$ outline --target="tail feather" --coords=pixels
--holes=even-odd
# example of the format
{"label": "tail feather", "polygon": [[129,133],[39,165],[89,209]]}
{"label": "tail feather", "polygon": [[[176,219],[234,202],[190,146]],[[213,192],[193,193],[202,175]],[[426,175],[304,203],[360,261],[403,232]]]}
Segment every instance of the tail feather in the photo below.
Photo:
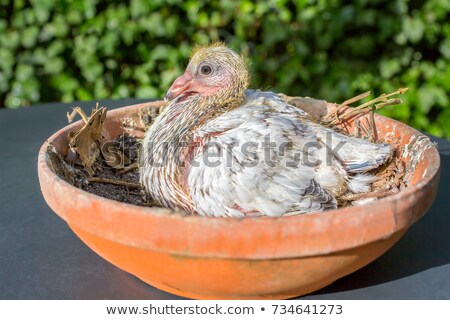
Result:
{"label": "tail feather", "polygon": [[348,173],[363,173],[376,168],[385,163],[393,155],[393,147],[388,144],[380,144],[372,143],[366,140],[345,135],[335,132],[330,129],[321,127],[320,130],[316,130],[316,133],[319,138],[339,161]]}

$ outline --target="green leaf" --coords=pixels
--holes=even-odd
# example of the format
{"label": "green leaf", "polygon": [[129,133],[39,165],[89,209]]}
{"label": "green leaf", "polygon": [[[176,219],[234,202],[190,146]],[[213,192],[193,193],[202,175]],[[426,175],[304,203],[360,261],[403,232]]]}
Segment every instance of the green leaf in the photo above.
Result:
{"label": "green leaf", "polygon": [[0,93],[6,93],[9,89],[9,78],[5,73],[0,71]]}
{"label": "green leaf", "polygon": [[22,99],[10,93],[9,92],[6,96],[5,103],[6,107],[9,108],[15,109],[23,106],[22,103]]}
{"label": "green leaf", "polygon": [[34,26],[30,26],[23,30],[21,34],[21,41],[22,45],[26,48],[30,48],[34,46],[36,44],[38,37],[39,31],[38,27]]}
{"label": "green leaf", "polygon": [[414,113],[413,118],[415,125],[417,125],[418,129],[421,130],[429,126],[430,122],[429,120],[424,114],[420,113]]}
{"label": "green leaf", "polygon": [[0,45],[5,48],[7,48],[10,50],[14,50],[19,46],[20,42],[20,38],[19,34],[20,33],[15,30],[10,30],[3,34],[0,38]]}
{"label": "green leaf", "polygon": [[69,11],[66,16],[66,20],[68,23],[73,25],[77,25],[81,23],[83,19],[83,17],[80,11],[78,10],[69,10]]}
{"label": "green leaf", "polygon": [[33,5],[34,13],[36,20],[36,21],[40,26],[44,23],[49,20],[51,10],[54,4],[54,1],[42,0],[44,1],[32,1]]}
{"label": "green leaf", "polygon": [[26,81],[33,76],[34,70],[34,68],[33,67],[29,65],[20,64],[18,65],[17,65],[15,73],[16,75],[16,79],[22,82],[24,82]]}
{"label": "green leaf", "polygon": [[418,92],[418,105],[424,114],[426,114],[430,111],[433,106],[438,105],[442,106],[447,107],[449,103],[449,99],[446,93],[442,88],[431,86],[425,86],[420,88]]}
{"label": "green leaf", "polygon": [[158,90],[155,88],[148,85],[144,85],[139,87],[138,87],[136,91],[136,97],[138,98],[142,98],[149,99],[158,97]]}
{"label": "green leaf", "polygon": [[128,87],[124,84],[121,84],[114,90],[113,95],[114,98],[121,98],[130,97],[130,91]]}
{"label": "green leaf", "polygon": [[380,70],[381,76],[385,79],[389,79],[395,74],[400,71],[401,68],[399,60],[393,59],[389,59],[391,60],[383,60],[380,65]]}
{"label": "green leaf", "polygon": [[2,33],[6,31],[8,25],[6,20],[5,20],[1,18],[0,19],[0,32],[2,32]]}
{"label": "green leaf", "polygon": [[44,69],[45,73],[50,74],[55,74],[60,72],[64,69],[65,65],[65,61],[61,58],[59,57],[55,57],[53,58],[47,59],[44,65]]}
{"label": "green leaf", "polygon": [[288,35],[288,29],[278,20],[273,16],[269,16],[269,18],[264,20],[263,27],[264,25],[264,41],[265,45],[269,46],[269,47],[273,45],[278,42],[280,42],[287,39]]}
{"label": "green leaf", "polygon": [[65,43],[61,40],[55,40],[48,46],[46,50],[47,58],[52,58],[57,56],[62,53],[65,48]]}
{"label": "green leaf", "polygon": [[15,60],[13,54],[14,53],[10,51],[5,48],[0,47],[0,70],[2,70],[5,74],[9,74],[12,72],[14,65]]}
{"label": "green leaf", "polygon": [[78,89],[77,87],[76,93],[75,95],[78,100],[90,100],[94,99],[94,97],[90,91],[83,87],[79,87]]}
{"label": "green leaf", "polygon": [[66,73],[62,73],[56,75],[51,78],[51,82],[52,86],[63,93],[68,93],[72,94],[72,92],[76,90],[79,86],[80,85],[77,79]]}
{"label": "green leaf", "polygon": [[106,33],[100,40],[98,47],[103,51],[106,56],[112,56],[114,53],[116,48],[119,41],[118,35],[115,33],[109,32],[111,33]]}
{"label": "green leaf", "polygon": [[443,56],[449,60],[450,60],[450,38],[446,38],[441,44],[439,48],[440,51]]}
{"label": "green leaf", "polygon": [[146,15],[150,12],[151,5],[149,1],[145,0],[131,0],[130,5],[130,13],[133,18],[135,18],[139,16]]}
{"label": "green leaf", "polygon": [[410,40],[413,43],[418,43],[422,38],[424,33],[425,27],[424,23],[423,22],[420,18],[411,18],[407,17],[403,22],[403,33],[405,34],[406,38]]}
{"label": "green leaf", "polygon": [[446,137],[450,137],[450,108],[447,108],[441,112],[437,120],[437,122],[440,126],[444,132]]}

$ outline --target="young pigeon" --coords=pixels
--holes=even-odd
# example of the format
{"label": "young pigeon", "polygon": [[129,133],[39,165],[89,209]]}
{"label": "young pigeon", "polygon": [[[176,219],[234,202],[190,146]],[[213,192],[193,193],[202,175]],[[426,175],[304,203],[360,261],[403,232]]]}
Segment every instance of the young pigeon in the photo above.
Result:
{"label": "young pigeon", "polygon": [[249,82],[249,72],[243,58],[220,42],[206,47],[200,47],[195,50],[183,75],[176,79],[165,96],[169,103],[145,134],[142,150],[140,172],[140,181],[150,196],[163,206],[184,211],[188,213],[214,217],[279,216],[319,212],[337,207],[337,197],[348,192],[355,193],[368,192],[374,177],[366,172],[383,164],[393,154],[392,146],[385,144],[374,144],[362,139],[346,136],[311,121],[307,113],[286,103],[276,93],[247,90]]}

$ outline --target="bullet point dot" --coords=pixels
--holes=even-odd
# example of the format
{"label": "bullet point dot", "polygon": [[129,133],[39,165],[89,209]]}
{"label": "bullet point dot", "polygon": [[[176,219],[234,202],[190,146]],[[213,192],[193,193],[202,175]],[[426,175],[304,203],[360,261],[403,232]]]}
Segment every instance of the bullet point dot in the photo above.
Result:
{"label": "bullet point dot", "polygon": [[263,307],[262,306],[261,311],[265,311],[265,308]]}

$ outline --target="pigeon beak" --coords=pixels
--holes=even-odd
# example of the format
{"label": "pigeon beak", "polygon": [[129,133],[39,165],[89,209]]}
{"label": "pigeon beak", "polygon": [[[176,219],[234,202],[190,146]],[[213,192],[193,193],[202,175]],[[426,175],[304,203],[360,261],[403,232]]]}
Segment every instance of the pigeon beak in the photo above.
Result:
{"label": "pigeon beak", "polygon": [[181,76],[176,79],[171,86],[165,96],[165,100],[171,100],[177,97],[183,93],[187,92],[190,88],[192,84],[193,78],[191,74],[186,72]]}

